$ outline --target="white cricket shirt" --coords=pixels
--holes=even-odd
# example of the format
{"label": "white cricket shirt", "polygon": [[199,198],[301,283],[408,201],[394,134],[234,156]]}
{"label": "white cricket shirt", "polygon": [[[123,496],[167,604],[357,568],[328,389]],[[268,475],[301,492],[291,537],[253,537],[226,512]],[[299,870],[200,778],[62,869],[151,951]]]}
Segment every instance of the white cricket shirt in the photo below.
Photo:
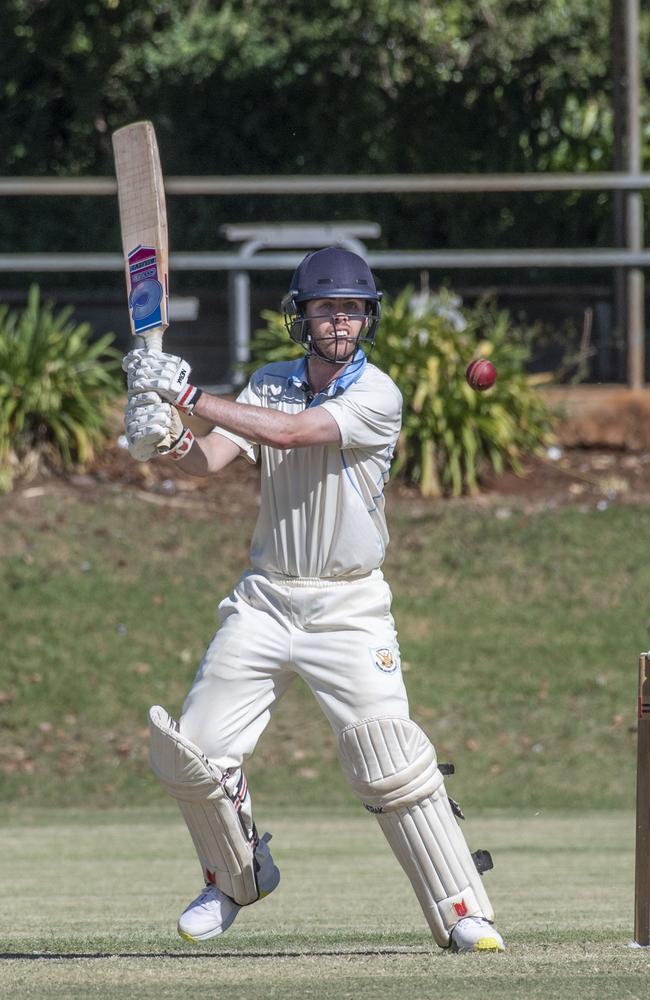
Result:
{"label": "white cricket shirt", "polygon": [[217,427],[213,430],[238,444],[251,463],[261,458],[261,506],[251,545],[252,567],[258,571],[302,578],[337,578],[367,574],[382,564],[388,540],[383,492],[401,425],[402,396],[392,379],[369,362],[359,348],[353,360],[327,389],[312,398],[307,379],[307,360],[271,363],[257,370],[236,401],[296,414],[316,404],[324,406],[339,425],[342,445],[316,445],[286,450],[260,445]]}

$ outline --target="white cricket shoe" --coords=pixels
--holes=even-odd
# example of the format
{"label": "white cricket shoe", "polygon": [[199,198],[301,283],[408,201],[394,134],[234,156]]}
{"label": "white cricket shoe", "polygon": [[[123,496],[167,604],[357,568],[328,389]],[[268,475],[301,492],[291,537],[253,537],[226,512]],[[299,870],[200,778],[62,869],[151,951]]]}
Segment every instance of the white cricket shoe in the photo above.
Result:
{"label": "white cricket shoe", "polygon": [[451,942],[450,947],[451,951],[460,953],[477,952],[498,952],[505,951],[505,946],[501,936],[492,923],[482,917],[464,917],[456,924],[451,933]]}
{"label": "white cricket shoe", "polygon": [[[202,941],[224,933],[231,925],[242,907],[222,892],[215,885],[208,884],[203,891],[188,906],[180,916],[177,927],[179,935],[186,940],[194,942]],[[260,840],[256,849],[256,858],[259,862],[258,883],[260,890],[260,899],[270,894],[279,885],[280,873],[273,861],[266,838],[270,839],[270,835],[266,834]]]}

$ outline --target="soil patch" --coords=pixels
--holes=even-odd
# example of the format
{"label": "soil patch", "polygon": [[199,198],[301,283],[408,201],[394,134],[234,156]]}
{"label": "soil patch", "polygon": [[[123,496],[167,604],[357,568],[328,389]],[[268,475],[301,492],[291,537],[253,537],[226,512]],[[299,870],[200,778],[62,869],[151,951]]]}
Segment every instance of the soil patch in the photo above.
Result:
{"label": "soil patch", "polygon": [[[500,475],[484,470],[480,495],[453,501],[423,500],[416,488],[397,481],[391,483],[387,500],[420,506],[440,502],[472,503],[480,506],[510,502],[533,511],[571,504],[603,509],[611,503],[650,503],[650,389],[634,393],[621,386],[579,386],[546,388],[547,401],[559,416],[556,444],[543,455],[526,459],[518,472],[507,471]],[[259,505],[259,470],[243,459],[236,461],[216,476],[203,479],[186,476],[171,459],[141,464],[132,459],[123,445],[121,409],[115,411],[113,443],[103,451],[83,474],[40,476],[16,485],[13,494],[0,499],[0,508],[50,492],[70,491],[91,496],[107,489],[132,489],[146,502],[197,511],[203,509],[228,511],[230,516],[253,516]],[[201,421],[190,421],[199,434],[209,429]]]}
{"label": "soil patch", "polygon": [[[545,456],[526,459],[519,473],[508,471],[500,475],[489,472],[482,477],[481,495],[446,501],[424,500],[415,488],[394,480],[389,487],[389,502],[396,501],[404,505],[442,502],[473,503],[481,506],[509,502],[533,510],[569,505],[585,505],[602,509],[612,503],[650,503],[650,451],[631,452],[620,449],[594,448],[565,448],[559,446],[548,449]],[[17,486],[13,494],[2,499],[0,507],[51,492],[70,492],[90,497],[107,490],[130,489],[149,502],[198,510],[202,507],[227,510],[230,516],[253,516],[259,505],[259,471],[242,458],[216,476],[203,479],[186,476],[174,462],[162,460],[151,463],[137,463],[130,457],[127,450],[114,443],[82,474],[42,476]]]}

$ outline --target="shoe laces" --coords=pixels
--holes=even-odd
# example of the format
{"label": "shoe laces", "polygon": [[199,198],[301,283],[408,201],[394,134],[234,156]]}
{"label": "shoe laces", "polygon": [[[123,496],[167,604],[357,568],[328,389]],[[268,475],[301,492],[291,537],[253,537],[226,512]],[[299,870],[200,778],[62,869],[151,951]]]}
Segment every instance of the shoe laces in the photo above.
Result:
{"label": "shoe laces", "polygon": [[196,904],[199,905],[204,903],[214,896],[215,892],[215,887],[211,884],[207,883],[204,889],[196,900]]}

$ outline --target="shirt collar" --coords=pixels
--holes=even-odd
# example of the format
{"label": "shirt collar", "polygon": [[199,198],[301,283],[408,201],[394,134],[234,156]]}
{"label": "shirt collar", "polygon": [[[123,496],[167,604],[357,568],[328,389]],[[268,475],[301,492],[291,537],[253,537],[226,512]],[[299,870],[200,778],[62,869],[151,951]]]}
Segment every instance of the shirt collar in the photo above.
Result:
{"label": "shirt collar", "polygon": [[[358,380],[363,373],[367,364],[367,358],[362,348],[357,348],[355,354],[342,371],[340,375],[335,379],[324,389],[314,396],[314,401],[322,402],[324,398],[330,398],[343,392]],[[299,386],[308,385],[308,360],[306,357],[297,360],[294,364],[293,370],[289,377],[289,381]]]}

